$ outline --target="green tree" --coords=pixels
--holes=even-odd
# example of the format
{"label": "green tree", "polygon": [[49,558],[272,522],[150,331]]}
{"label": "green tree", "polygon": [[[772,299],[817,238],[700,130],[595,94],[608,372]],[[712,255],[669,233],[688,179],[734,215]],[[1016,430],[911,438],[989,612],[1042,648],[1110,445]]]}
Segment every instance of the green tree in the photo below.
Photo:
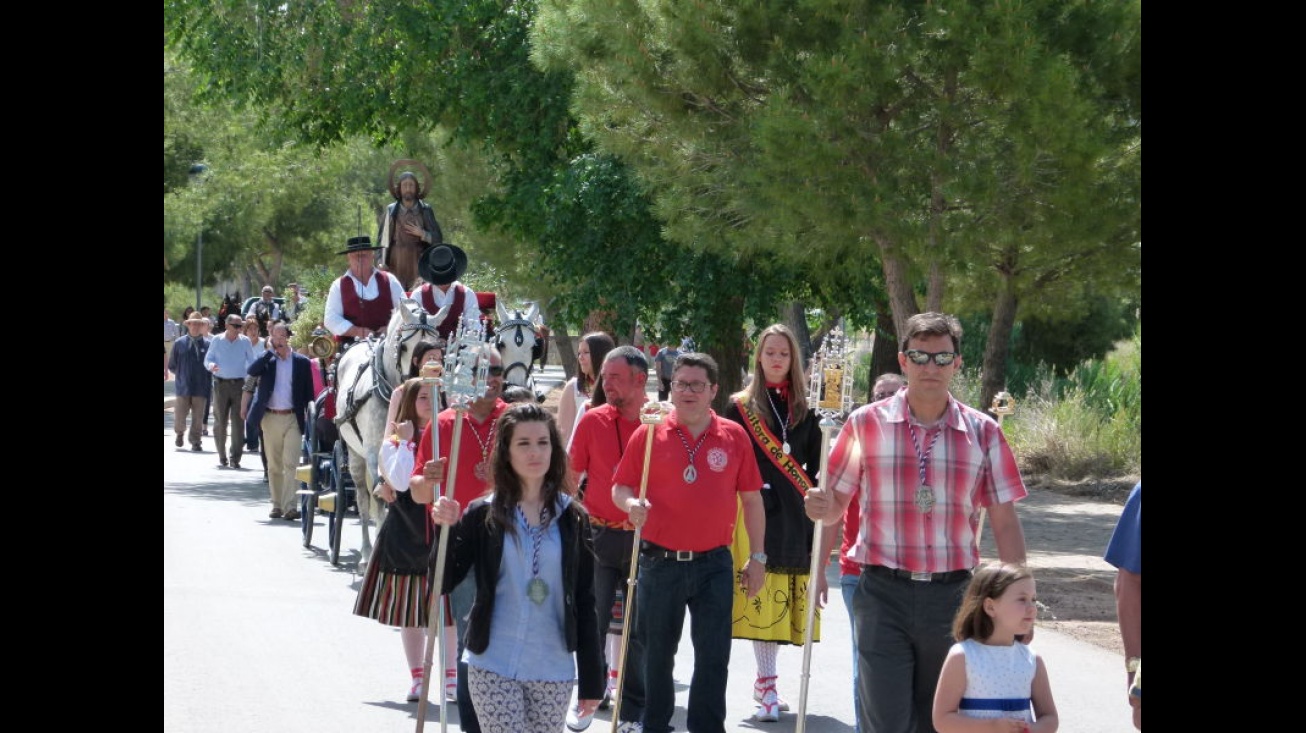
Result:
{"label": "green tree", "polygon": [[[576,70],[575,110],[584,133],[638,170],[675,240],[709,242],[730,251],[763,249],[789,260],[826,298],[822,304],[866,323],[874,316],[872,286],[884,293],[899,332],[924,293],[926,309],[963,310],[975,301],[947,295],[949,285],[974,280],[998,323],[1010,328],[1023,298],[1111,270],[1124,288],[1136,283],[1138,201],[1129,195],[1136,176],[1141,110],[1136,104],[1137,3],[980,3],[744,2],[725,0],[691,3],[620,0],[545,0],[535,31],[535,58],[546,68]],[[1006,358],[995,349],[985,363],[986,375],[1000,381]],[[851,272],[859,288],[840,281]]]}
{"label": "green tree", "polygon": [[[630,332],[640,313],[656,314],[640,321],[678,326],[677,313],[692,324],[699,341],[722,361],[725,391],[736,386],[743,315],[751,308],[773,312],[783,291],[766,285],[765,258],[737,259],[692,250],[685,261],[661,235],[667,225],[659,215],[639,211],[648,205],[641,188],[619,180],[628,174],[622,166],[596,161],[569,112],[573,76],[569,70],[543,71],[530,64],[528,35],[535,3],[451,2],[255,7],[239,3],[178,0],[165,4],[166,41],[205,74],[204,98],[251,106],[286,122],[300,140],[328,146],[361,134],[387,144],[409,133],[447,135],[451,159],[485,166],[495,185],[469,203],[476,231],[469,230],[488,261],[513,276],[525,295],[547,302],[550,311],[576,317],[575,303],[614,304],[616,332]],[[764,296],[765,305],[748,305],[747,296]],[[642,288],[635,303],[621,291]],[[559,252],[570,267],[551,260]]]}

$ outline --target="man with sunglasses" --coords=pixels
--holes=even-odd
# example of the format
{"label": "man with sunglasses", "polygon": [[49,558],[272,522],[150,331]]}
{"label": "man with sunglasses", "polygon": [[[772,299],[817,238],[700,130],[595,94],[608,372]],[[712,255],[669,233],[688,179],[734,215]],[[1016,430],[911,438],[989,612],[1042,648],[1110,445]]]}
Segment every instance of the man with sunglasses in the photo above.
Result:
{"label": "man with sunglasses", "polygon": [[[223,469],[229,468],[239,469],[244,446],[244,424],[240,411],[247,369],[256,356],[251,343],[241,332],[244,322],[239,314],[233,313],[227,316],[225,333],[213,339],[204,358],[205,367],[213,374],[212,400],[214,411],[214,427],[213,432],[220,462],[218,468]],[[229,464],[227,441],[229,425],[231,438]]]}
{"label": "man with sunglasses", "polygon": [[948,389],[960,366],[961,325],[953,315],[923,312],[908,319],[897,359],[909,386],[852,412],[836,439],[822,486],[808,492],[806,502],[808,517],[837,525],[855,494],[860,505],[856,540],[846,555],[862,569],[851,603],[857,642],[858,729],[880,733],[926,733],[932,731],[932,703],[940,671],[952,640],[951,625],[974,567],[978,564],[979,516],[986,509],[1000,560],[1023,565],[1026,559],[1025,540],[1014,502],[1028,495],[1000,425],[987,414],[956,401]]}
{"label": "man with sunglasses", "polygon": [[[510,405],[501,398],[504,382],[504,369],[499,352],[491,343],[468,348],[479,349],[477,368],[485,358],[489,361],[485,394],[468,405],[463,423],[457,460],[453,499],[465,507],[473,500],[486,494],[493,486],[490,473],[491,452],[496,440],[496,426],[499,417]],[[438,412],[439,458],[432,456],[432,426],[427,424],[418,443],[410,489],[420,494],[433,491],[437,484],[447,485],[447,470],[450,465],[457,410],[451,407]],[[475,574],[469,574],[448,596],[456,626],[458,662],[456,692],[460,726],[463,731],[479,733],[480,727],[466,684],[467,664],[461,661],[467,620],[476,592]],[[445,689],[447,698],[453,681],[448,678],[446,669]]]}

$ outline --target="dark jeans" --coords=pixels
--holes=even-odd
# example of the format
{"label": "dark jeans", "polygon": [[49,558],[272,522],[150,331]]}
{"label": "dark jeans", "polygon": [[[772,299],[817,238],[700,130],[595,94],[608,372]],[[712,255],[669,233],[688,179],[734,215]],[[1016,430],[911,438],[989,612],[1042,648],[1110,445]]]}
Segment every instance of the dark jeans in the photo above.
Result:
{"label": "dark jeans", "polygon": [[862,572],[852,602],[858,659],[858,725],[860,730],[878,733],[933,733],[932,704],[941,668],[952,642],[951,626],[969,578],[947,583],[922,582]]}
{"label": "dark jeans", "polygon": [[[594,589],[599,626],[605,639],[610,623],[617,589],[626,587],[629,577],[634,534],[633,530],[621,530],[595,526],[593,530],[596,558],[594,574]],[[644,644],[634,633],[634,613],[629,604],[624,604],[624,623],[632,623],[631,632],[627,634],[627,647],[624,661],[621,665],[625,676],[621,681],[620,720],[638,722],[642,721],[645,708],[644,655]]]}
{"label": "dark jeans", "polygon": [[698,733],[725,733],[726,689],[731,643],[732,604],[736,577],[729,547],[723,547],[690,561],[652,558],[641,554],[635,598],[636,612],[633,631],[644,644],[646,705],[643,730],[653,733],[666,733],[672,730],[670,723],[675,704],[674,663],[682,632],[686,607],[689,611],[694,659],[686,721],[688,730]]}
{"label": "dark jeans", "polygon": [[[469,614],[476,595],[475,574],[470,572],[449,594],[451,608],[455,624],[457,644],[457,707],[459,714],[459,727],[463,733],[481,733],[481,729],[468,686],[468,664],[462,660]],[[443,695],[443,686],[441,685],[439,694]]]}
{"label": "dark jeans", "polygon": [[664,379],[659,377],[658,401],[667,401],[670,393],[670,385],[671,379],[668,378]]}

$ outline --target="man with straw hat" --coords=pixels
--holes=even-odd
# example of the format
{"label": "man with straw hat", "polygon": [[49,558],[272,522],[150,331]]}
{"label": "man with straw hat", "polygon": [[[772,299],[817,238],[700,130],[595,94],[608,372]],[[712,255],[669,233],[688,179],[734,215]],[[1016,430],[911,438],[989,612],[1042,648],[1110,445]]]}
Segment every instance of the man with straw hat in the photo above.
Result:
{"label": "man with straw hat", "polygon": [[176,447],[181,449],[190,416],[189,441],[192,451],[200,453],[205,406],[211,396],[212,377],[204,362],[211,342],[205,335],[210,324],[210,320],[197,310],[183,322],[188,330],[187,334],[177,339],[170,355],[168,368],[175,376],[174,426]]}

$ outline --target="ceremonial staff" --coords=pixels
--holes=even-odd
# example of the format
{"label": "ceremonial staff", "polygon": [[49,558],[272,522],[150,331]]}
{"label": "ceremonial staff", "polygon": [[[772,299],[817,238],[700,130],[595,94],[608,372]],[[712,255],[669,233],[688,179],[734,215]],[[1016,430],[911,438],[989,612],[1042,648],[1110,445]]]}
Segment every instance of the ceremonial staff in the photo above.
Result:
{"label": "ceremonial staff", "polygon": [[[816,357],[819,361],[810,376],[809,399],[815,402],[822,434],[819,477],[819,485],[825,489],[831,435],[840,428],[852,405],[851,392],[853,379],[848,371],[849,344],[837,325],[826,337]],[[818,573],[823,573],[828,557],[822,557],[820,552],[824,522],[819,520],[814,523],[814,528],[806,603],[806,618],[799,704],[795,729],[795,733],[804,733],[807,701],[810,677],[811,652],[817,602],[817,589]]]}
{"label": "ceremonial staff", "polygon": [[[626,676],[624,670],[629,638],[633,624],[635,591],[637,583],[638,560],[640,545],[641,525],[634,528],[628,587],[623,600],[623,618],[618,677],[612,713],[611,732],[616,733],[620,722],[619,714],[622,700],[622,692]],[[646,440],[641,481],[638,498],[641,505],[646,496],[652,445],[656,426],[662,423],[670,409],[666,403],[650,402],[641,407],[640,416],[640,424],[647,425]]]}
{"label": "ceremonial staff", "polygon": [[[490,357],[482,355],[484,344],[482,330],[479,324],[470,327],[461,322],[445,358],[444,376],[437,381],[444,385],[449,406],[455,410],[455,421],[449,462],[446,472],[448,490],[445,494],[440,483],[434,487],[432,502],[444,496],[454,497],[461,437],[465,415],[473,401],[485,397]],[[431,592],[432,598],[423,671],[422,695],[419,701],[416,732],[423,732],[430,687],[434,648],[438,639],[440,659],[447,659],[442,591],[448,540],[451,527],[441,527]],[[432,460],[439,460],[438,413],[432,429]],[[447,702],[441,706],[441,733],[447,731]],[[438,405],[438,395],[432,394],[432,405]]]}
{"label": "ceremonial staff", "polygon": [[[1015,399],[1005,390],[996,394],[989,409],[996,417],[999,427],[1001,427],[1005,416],[1014,413]],[[982,533],[986,514],[986,510],[981,506],[975,537],[975,545],[977,553],[980,549]]]}

